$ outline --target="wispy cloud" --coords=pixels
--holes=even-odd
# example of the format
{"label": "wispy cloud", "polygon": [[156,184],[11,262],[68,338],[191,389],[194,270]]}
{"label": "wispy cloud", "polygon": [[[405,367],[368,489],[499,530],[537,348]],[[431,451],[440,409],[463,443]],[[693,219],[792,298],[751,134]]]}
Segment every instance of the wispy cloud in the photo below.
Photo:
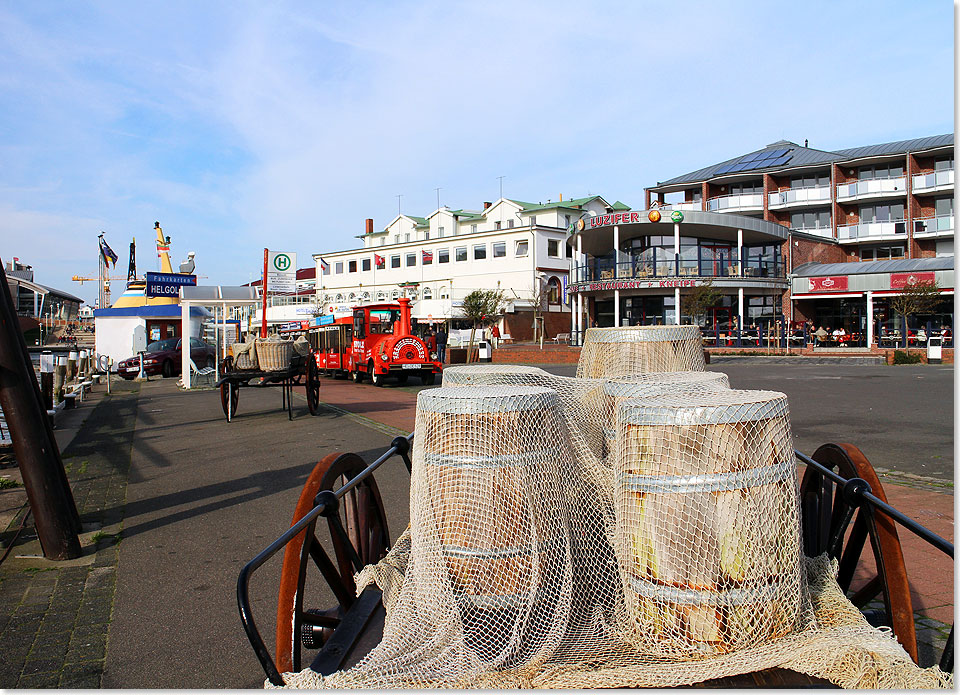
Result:
{"label": "wispy cloud", "polygon": [[[67,2],[0,6],[0,256],[20,255],[51,283],[69,290],[69,274],[52,270],[62,264],[30,241],[45,223],[45,240],[68,234],[89,240],[73,249],[77,266],[95,264],[95,235],[101,227],[123,244],[132,234],[148,238],[155,219],[173,236],[175,255],[194,249],[201,272],[223,283],[247,282],[264,244],[299,252],[304,264],[310,253],[353,246],[367,216],[384,225],[396,212],[399,193],[405,213],[424,214],[435,208],[437,186],[444,204],[472,208],[496,197],[501,174],[506,194],[531,201],[594,192],[639,206],[644,186],[787,137],[828,149],[952,131],[951,6],[941,3],[873,3],[868,14],[859,3],[704,2],[495,2],[424,2],[391,3],[157,3],[82,5]],[[903,26],[923,27],[922,40],[903,41]]]}

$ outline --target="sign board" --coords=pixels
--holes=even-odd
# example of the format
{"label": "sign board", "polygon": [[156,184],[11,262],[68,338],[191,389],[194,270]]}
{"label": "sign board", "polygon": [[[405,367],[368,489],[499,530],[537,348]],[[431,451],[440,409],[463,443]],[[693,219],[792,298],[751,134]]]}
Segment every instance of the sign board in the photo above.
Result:
{"label": "sign board", "polygon": [[270,251],[268,256],[266,285],[268,292],[296,293],[296,253],[276,252]]}
{"label": "sign board", "polygon": [[575,292],[592,291],[602,291],[632,289],[675,288],[681,288],[694,287],[705,283],[704,281],[691,279],[666,279],[662,280],[615,280],[591,282],[577,283],[569,286],[569,291]]}
{"label": "sign board", "polygon": [[912,286],[918,283],[931,283],[935,281],[935,272],[917,272],[915,273],[892,273],[890,277],[890,289],[903,289],[908,286]]}
{"label": "sign board", "polygon": [[283,332],[286,331],[293,331],[304,330],[309,328],[310,321],[291,321],[279,325],[279,331]]}
{"label": "sign board", "polygon": [[147,297],[178,297],[180,286],[195,286],[197,283],[197,275],[192,275],[169,273],[148,272],[146,274],[146,288],[145,292]]}
{"label": "sign board", "polygon": [[132,336],[132,353],[135,355],[146,350],[147,343],[146,334],[146,329],[144,325],[139,325],[134,328]]}
{"label": "sign board", "polygon": [[809,278],[811,292],[848,291],[848,276],[831,276],[829,277],[815,277]]}
{"label": "sign board", "polygon": [[329,314],[315,318],[315,325],[330,325],[334,323],[334,316]]}

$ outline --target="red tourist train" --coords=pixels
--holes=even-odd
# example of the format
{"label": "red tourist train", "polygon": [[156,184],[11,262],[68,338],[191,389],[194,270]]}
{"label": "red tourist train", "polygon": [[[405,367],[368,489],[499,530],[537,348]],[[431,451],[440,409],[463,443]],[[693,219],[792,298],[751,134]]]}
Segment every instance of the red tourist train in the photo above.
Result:
{"label": "red tourist train", "polygon": [[[337,318],[327,325],[311,326],[307,329],[307,336],[315,355],[318,368],[324,374],[335,376],[349,376],[357,383],[368,377],[374,385],[380,386],[388,375],[395,377],[402,383],[411,375],[418,376],[425,385],[432,385],[443,367],[429,351],[425,343],[411,332],[410,298],[400,298],[397,302],[373,304],[355,307],[352,315]],[[282,326],[280,332],[303,331],[299,323],[295,326]]]}

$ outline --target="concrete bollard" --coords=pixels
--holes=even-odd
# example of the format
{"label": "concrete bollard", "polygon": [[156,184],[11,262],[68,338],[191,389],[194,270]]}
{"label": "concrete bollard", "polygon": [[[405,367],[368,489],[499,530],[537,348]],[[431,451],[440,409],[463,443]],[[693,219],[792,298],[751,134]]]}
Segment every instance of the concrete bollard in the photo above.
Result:
{"label": "concrete bollard", "polygon": [[40,361],[40,378],[41,392],[43,397],[44,407],[48,411],[53,408],[54,376],[55,366],[55,359],[51,351],[46,351],[41,354]]}
{"label": "concrete bollard", "polygon": [[77,364],[79,356],[77,351],[70,351],[67,360],[67,367],[65,379],[67,383],[71,382],[77,375]]}
{"label": "concrete bollard", "polygon": [[78,377],[85,378],[88,374],[89,369],[88,358],[88,354],[87,350],[83,349],[79,351],[78,368]]}

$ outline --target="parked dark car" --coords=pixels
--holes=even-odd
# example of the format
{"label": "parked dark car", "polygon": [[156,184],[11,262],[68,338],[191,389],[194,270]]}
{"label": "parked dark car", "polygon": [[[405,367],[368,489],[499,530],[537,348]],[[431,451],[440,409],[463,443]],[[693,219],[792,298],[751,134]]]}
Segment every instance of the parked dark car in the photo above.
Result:
{"label": "parked dark car", "polygon": [[[180,338],[170,338],[149,343],[143,356],[144,370],[147,376],[161,374],[164,378],[180,374],[182,357]],[[190,338],[191,358],[198,368],[213,367],[215,363],[215,348],[196,338]],[[136,355],[121,361],[118,365],[118,372],[124,379],[135,379],[139,373],[140,363],[140,356]]]}

